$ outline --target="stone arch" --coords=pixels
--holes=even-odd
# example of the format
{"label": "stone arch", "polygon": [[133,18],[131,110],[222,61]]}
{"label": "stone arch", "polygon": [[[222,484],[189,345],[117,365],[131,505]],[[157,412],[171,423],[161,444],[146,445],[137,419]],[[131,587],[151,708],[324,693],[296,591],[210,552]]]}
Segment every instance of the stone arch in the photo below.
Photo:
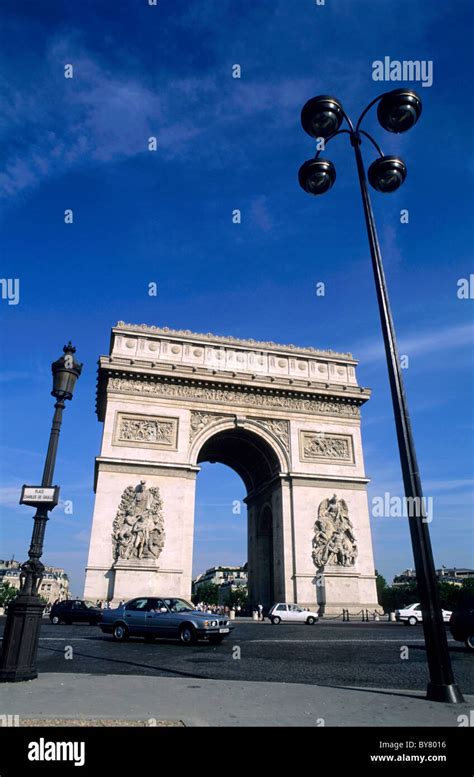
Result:
{"label": "stone arch", "polygon": [[[218,418],[207,425],[196,435],[189,448],[189,463],[194,466],[205,460],[203,456],[209,455],[211,459],[227,465],[234,469],[242,478],[249,493],[255,488],[255,481],[249,470],[253,463],[258,463],[260,472],[269,478],[279,474],[287,474],[290,470],[290,464],[289,455],[281,441],[273,431],[264,427],[261,422],[251,419],[241,420],[237,418]],[[216,445],[220,448],[220,454],[227,459],[221,461],[217,457],[219,453],[216,449]]]}
{"label": "stone arch", "polygon": [[[249,568],[254,574],[253,605],[266,595],[258,575],[264,544],[272,547],[274,566],[274,601],[292,601],[314,608],[317,595],[311,536],[317,507],[334,494],[346,503],[360,551],[355,565],[327,564],[324,573],[325,612],[338,615],[344,607],[354,612],[375,607],[377,600],[360,426],[360,407],[370,398],[370,391],[358,385],[355,372],[356,362],[350,354],[147,326],[119,323],[112,331],[110,353],[100,358],[97,400],[97,415],[104,424],[100,454],[96,460],[96,495],[84,595],[86,599],[110,598],[113,602],[158,590],[187,598],[191,594],[196,478],[200,463],[206,460],[222,461],[240,474],[247,488]],[[146,479],[146,490],[155,490],[161,499],[166,538],[160,554],[153,558],[115,558],[114,522],[123,518],[120,504],[124,493]],[[267,529],[272,526],[271,544]]]}

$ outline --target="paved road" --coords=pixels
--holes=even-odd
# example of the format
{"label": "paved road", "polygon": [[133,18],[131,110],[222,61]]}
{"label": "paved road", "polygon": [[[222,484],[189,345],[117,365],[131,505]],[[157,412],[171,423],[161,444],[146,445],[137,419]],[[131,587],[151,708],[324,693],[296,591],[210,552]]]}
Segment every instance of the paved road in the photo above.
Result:
{"label": "paved road", "polygon": [[[158,641],[149,645],[141,639],[131,639],[128,643],[118,644],[94,626],[53,626],[46,620],[42,625],[38,663],[39,672],[109,675],[141,675],[161,677],[301,683],[313,685],[425,690],[427,680],[426,657],[421,627],[412,627],[397,623],[321,622],[313,626],[299,625],[285,625],[273,626],[269,623],[236,622],[234,632],[220,646],[214,647],[207,644],[184,646],[174,642]],[[448,636],[451,656],[457,682],[465,693],[474,693],[474,656]]]}

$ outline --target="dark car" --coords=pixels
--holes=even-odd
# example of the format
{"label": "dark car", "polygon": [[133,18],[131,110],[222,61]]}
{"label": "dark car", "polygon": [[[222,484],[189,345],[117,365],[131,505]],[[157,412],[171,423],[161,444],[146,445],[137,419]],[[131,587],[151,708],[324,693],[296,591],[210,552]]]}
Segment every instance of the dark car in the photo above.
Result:
{"label": "dark car", "polygon": [[133,599],[116,608],[104,611],[102,620],[99,625],[102,631],[113,635],[116,641],[125,641],[131,636],[140,636],[151,642],[157,637],[180,640],[184,644],[193,644],[200,639],[206,640],[211,644],[219,644],[231,631],[232,627],[227,616],[197,611],[192,604],[183,599],[174,597],[148,597],[144,596]]}
{"label": "dark car", "polygon": [[75,599],[71,599],[62,601],[53,605],[49,616],[51,621],[55,626],[61,623],[70,624],[75,622],[82,623],[88,623],[92,625],[97,625],[102,618],[103,611],[90,601]]}
{"label": "dark car", "polygon": [[469,650],[474,650],[474,597],[470,596],[460,600],[457,608],[453,613],[450,619],[449,626],[452,635],[455,640],[462,641]]}

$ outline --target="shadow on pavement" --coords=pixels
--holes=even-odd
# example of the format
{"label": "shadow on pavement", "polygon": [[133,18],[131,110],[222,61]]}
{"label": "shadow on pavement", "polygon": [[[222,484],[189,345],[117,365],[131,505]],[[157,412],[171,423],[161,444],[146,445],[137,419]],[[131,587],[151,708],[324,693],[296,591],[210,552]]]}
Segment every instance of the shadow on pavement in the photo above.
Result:
{"label": "shadow on pavement", "polygon": [[[214,678],[201,675],[197,676],[188,672],[173,669],[169,668],[156,666],[149,664],[144,664],[132,661],[107,657],[92,655],[74,650],[74,654],[79,657],[89,659],[96,661],[100,661],[117,664],[160,672],[175,676],[179,676],[192,679],[214,679]],[[44,650],[50,653],[57,653],[64,656],[64,650],[52,648],[46,648],[39,646],[39,651]],[[103,676],[103,673],[91,670],[84,670],[78,669],[76,673]],[[48,669],[47,671],[55,674],[54,669]]]}

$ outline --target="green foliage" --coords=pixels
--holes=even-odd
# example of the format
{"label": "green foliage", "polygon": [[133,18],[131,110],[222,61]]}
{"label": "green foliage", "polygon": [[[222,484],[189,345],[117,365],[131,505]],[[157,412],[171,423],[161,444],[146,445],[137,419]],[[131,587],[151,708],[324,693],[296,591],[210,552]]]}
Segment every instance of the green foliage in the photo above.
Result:
{"label": "green foliage", "polygon": [[225,603],[231,608],[235,608],[238,606],[245,608],[248,603],[248,591],[246,586],[239,586],[235,589],[230,591]]}
{"label": "green foliage", "polygon": [[384,577],[378,573],[378,570],[375,570],[376,580],[376,585],[378,597],[378,601],[381,602],[381,600],[383,593],[387,587],[387,583]]}
{"label": "green foliage", "polygon": [[461,587],[442,581],[438,581],[438,587],[442,608],[449,610],[455,610],[457,605],[461,591]]}
{"label": "green foliage", "polygon": [[388,612],[403,608],[419,600],[417,585],[416,583],[409,583],[399,586],[386,586],[379,594],[379,601],[385,612]]}
{"label": "green foliage", "polygon": [[193,603],[202,602],[209,605],[218,604],[219,594],[219,586],[215,584],[211,583],[205,583],[200,585],[197,591],[193,596]]}
{"label": "green foliage", "polygon": [[[379,576],[377,576],[377,586],[378,600],[385,612],[393,611],[404,607],[419,601],[419,594],[416,582],[408,583],[398,586],[391,586],[379,584]],[[447,610],[456,610],[460,597],[466,594],[474,595],[474,579],[464,580],[462,587],[443,581],[438,581],[438,589],[441,603],[441,607]]]}
{"label": "green foliage", "polygon": [[7,582],[4,582],[0,587],[0,607],[6,607],[18,594],[19,590]]}
{"label": "green foliage", "polygon": [[470,578],[472,579],[467,579],[463,581],[462,589],[461,589],[463,597],[465,595],[474,596],[474,578]]}

